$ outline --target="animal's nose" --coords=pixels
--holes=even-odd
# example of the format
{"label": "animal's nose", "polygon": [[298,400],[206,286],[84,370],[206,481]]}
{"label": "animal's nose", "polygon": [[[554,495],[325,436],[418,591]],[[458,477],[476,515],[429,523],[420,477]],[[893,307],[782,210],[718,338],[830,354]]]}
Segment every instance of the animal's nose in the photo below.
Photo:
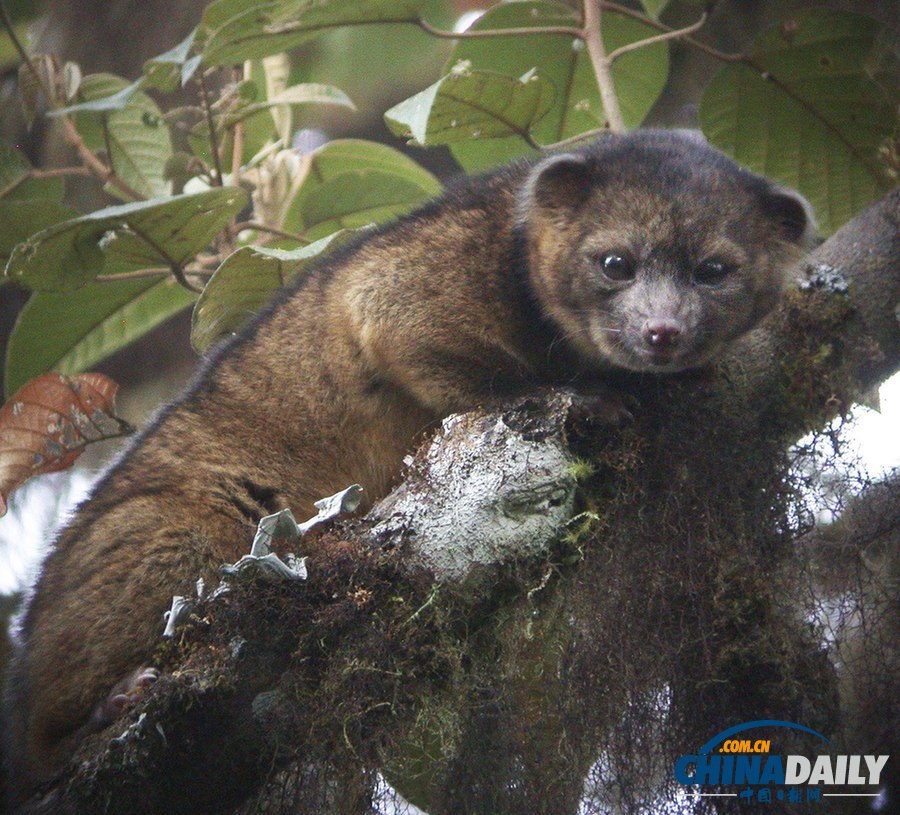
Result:
{"label": "animal's nose", "polygon": [[665,318],[655,318],[645,321],[642,330],[642,335],[646,344],[655,350],[670,350],[678,345],[682,331],[680,323],[673,319]]}

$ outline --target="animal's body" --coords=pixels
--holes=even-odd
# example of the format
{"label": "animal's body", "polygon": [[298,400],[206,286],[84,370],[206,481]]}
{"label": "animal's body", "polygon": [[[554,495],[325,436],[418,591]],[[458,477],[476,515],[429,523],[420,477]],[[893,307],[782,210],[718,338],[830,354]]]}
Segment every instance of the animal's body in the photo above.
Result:
{"label": "animal's body", "polygon": [[689,137],[670,132],[606,138],[581,151],[464,180],[424,208],[337,251],[309,271],[248,328],[215,351],[189,389],[158,417],[105,476],[60,535],[41,572],[22,623],[5,706],[13,789],[25,791],[62,769],[81,735],[111,719],[119,692],[138,681],[133,673],[149,663],[172,594],[189,594],[199,576],[214,585],[220,566],[244,554],[260,517],[288,506],[300,518],[313,514],[312,502],[358,481],[372,500],[386,493],[418,439],[441,417],[535,387],[597,381],[614,368],[666,373],[704,364],[769,311],[777,301],[787,271],[810,232],[802,201]]}

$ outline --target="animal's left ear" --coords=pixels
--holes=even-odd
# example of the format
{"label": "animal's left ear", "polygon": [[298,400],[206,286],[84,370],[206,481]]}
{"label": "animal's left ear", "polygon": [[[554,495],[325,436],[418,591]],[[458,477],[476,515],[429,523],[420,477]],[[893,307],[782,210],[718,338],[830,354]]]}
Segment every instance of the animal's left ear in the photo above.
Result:
{"label": "animal's left ear", "polygon": [[778,225],[784,239],[805,249],[812,249],[818,240],[814,215],[811,205],[802,195],[788,188],[775,186],[766,193],[763,204],[764,210]]}

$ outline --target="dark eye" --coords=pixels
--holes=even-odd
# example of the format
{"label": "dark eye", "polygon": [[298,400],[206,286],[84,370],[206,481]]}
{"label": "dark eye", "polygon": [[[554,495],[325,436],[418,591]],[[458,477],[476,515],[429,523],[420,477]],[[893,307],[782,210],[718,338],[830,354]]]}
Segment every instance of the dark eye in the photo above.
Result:
{"label": "dark eye", "polygon": [[694,281],[701,285],[712,286],[719,284],[735,269],[729,264],[719,260],[707,260],[700,263],[694,270],[693,275]]}
{"label": "dark eye", "polygon": [[631,260],[626,257],[611,252],[602,254],[597,257],[597,262],[605,276],[612,281],[626,281],[635,278],[635,270],[634,265]]}

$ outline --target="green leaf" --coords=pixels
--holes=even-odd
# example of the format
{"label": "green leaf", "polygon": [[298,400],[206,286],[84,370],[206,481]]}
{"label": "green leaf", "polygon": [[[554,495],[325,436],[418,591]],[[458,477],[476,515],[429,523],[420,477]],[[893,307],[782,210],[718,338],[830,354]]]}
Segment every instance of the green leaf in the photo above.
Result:
{"label": "green leaf", "polygon": [[407,212],[437,194],[441,188],[440,182],[417,163],[390,147],[360,140],[337,140],[327,144],[306,157],[305,175],[295,194],[288,197],[281,223],[286,232],[304,233],[313,240],[340,228],[354,228],[391,219]]}
{"label": "green leaf", "polygon": [[12,393],[33,377],[51,370],[69,374],[87,370],[100,360],[138,338],[192,302],[195,296],[170,279],[151,278],[90,284],[72,293],[34,292],[19,315],[8,345],[5,372],[5,393]]}
{"label": "green leaf", "polygon": [[49,200],[60,201],[64,193],[64,183],[62,178],[28,178],[32,167],[25,156],[18,150],[0,143],[0,200]]}
{"label": "green leaf", "polygon": [[537,72],[531,71],[520,79],[489,72],[454,71],[423,91],[391,108],[384,115],[389,128],[397,135],[409,138],[410,143],[426,146],[483,138],[494,138],[513,135],[529,141],[532,127],[549,111],[554,93],[553,86],[540,78]]}
{"label": "green leaf", "polygon": [[710,141],[743,164],[802,192],[813,204],[821,229],[829,234],[893,185],[878,160],[879,149],[894,131],[896,98],[891,98],[870,71],[870,59],[880,27],[873,19],[853,14],[817,10],[796,16],[790,29],[780,26],[765,32],[754,45],[751,57],[767,74],[742,64],[730,65],[717,74],[704,93],[700,109],[700,124]]}
{"label": "green leaf", "polygon": [[658,19],[661,12],[668,4],[669,0],[641,0],[641,4],[649,15],[655,19]]}
{"label": "green leaf", "polygon": [[[466,64],[473,70],[495,72],[518,78],[537,65],[542,79],[551,83],[557,91],[551,109],[533,127],[531,135],[540,144],[552,144],[604,126],[606,119],[588,54],[581,41],[570,36],[557,34],[459,40],[450,64]],[[613,63],[612,73],[626,125],[630,128],[638,126],[660,94],[668,76],[668,47],[665,42],[628,52]],[[472,26],[472,30],[558,26],[579,27],[578,17],[570,8],[548,0],[496,4]],[[537,155],[537,151],[519,135],[488,141],[461,142],[450,145],[453,155],[466,171],[478,171],[523,155]],[[604,43],[608,52],[626,44],[653,36],[657,31],[643,23],[607,10],[602,17]]]}
{"label": "green leaf", "polygon": [[[57,117],[77,113],[87,112],[96,113],[107,113],[111,111],[120,111],[127,107],[141,86],[143,80],[137,80],[111,95],[94,98],[90,101],[82,102],[48,111],[46,115],[50,117]],[[88,89],[89,94],[92,89]]]}
{"label": "green leaf", "polygon": [[58,224],[38,233],[16,247],[6,269],[6,276],[39,291],[73,291],[90,282],[99,274],[113,274],[149,268],[169,267],[169,260],[182,265],[207,246],[215,236],[245,205],[248,196],[240,188],[220,188],[204,192],[111,207]]}
{"label": "green leaf", "polygon": [[[170,185],[165,176],[165,165],[173,151],[169,130],[158,107],[150,97],[122,78],[107,74],[95,74],[83,78],[78,97],[88,104],[99,103],[100,109],[85,107],[75,115],[76,128],[88,147],[94,151],[112,151],[107,159],[119,177],[139,193],[149,198],[166,194],[170,191]],[[102,107],[122,94],[131,98],[120,109]],[[122,196],[115,188],[107,184],[107,190],[114,195]]]}
{"label": "green leaf", "polygon": [[428,197],[418,184],[375,170],[363,174],[351,172],[335,176],[317,195],[306,200],[300,213],[305,225],[305,233],[307,238],[319,238],[341,228],[357,228],[390,220],[409,211],[416,205],[425,201]]}
{"label": "green leaf", "polygon": [[5,266],[15,246],[37,233],[53,225],[77,216],[77,212],[72,208],[56,201],[44,200],[28,200],[22,201],[0,200],[0,266]]}
{"label": "green leaf", "polygon": [[355,234],[356,230],[341,230],[297,250],[289,251],[252,247],[239,249],[224,261],[207,284],[195,305],[192,316],[191,343],[201,353],[220,337],[238,330],[269,301],[277,290],[292,281],[326,250],[342,244]]}
{"label": "green leaf", "polygon": [[196,27],[184,40],[173,48],[145,62],[143,69],[144,86],[154,88],[166,92],[172,92],[185,85],[194,74],[200,62],[199,55],[192,58],[191,53],[197,30]]}
{"label": "green leaf", "polygon": [[217,0],[206,8],[197,37],[203,44],[202,60],[205,65],[229,65],[291,49],[319,33],[342,26],[361,23],[415,21],[425,0],[332,0],[326,3],[309,0],[270,0],[266,3],[255,0]]}

